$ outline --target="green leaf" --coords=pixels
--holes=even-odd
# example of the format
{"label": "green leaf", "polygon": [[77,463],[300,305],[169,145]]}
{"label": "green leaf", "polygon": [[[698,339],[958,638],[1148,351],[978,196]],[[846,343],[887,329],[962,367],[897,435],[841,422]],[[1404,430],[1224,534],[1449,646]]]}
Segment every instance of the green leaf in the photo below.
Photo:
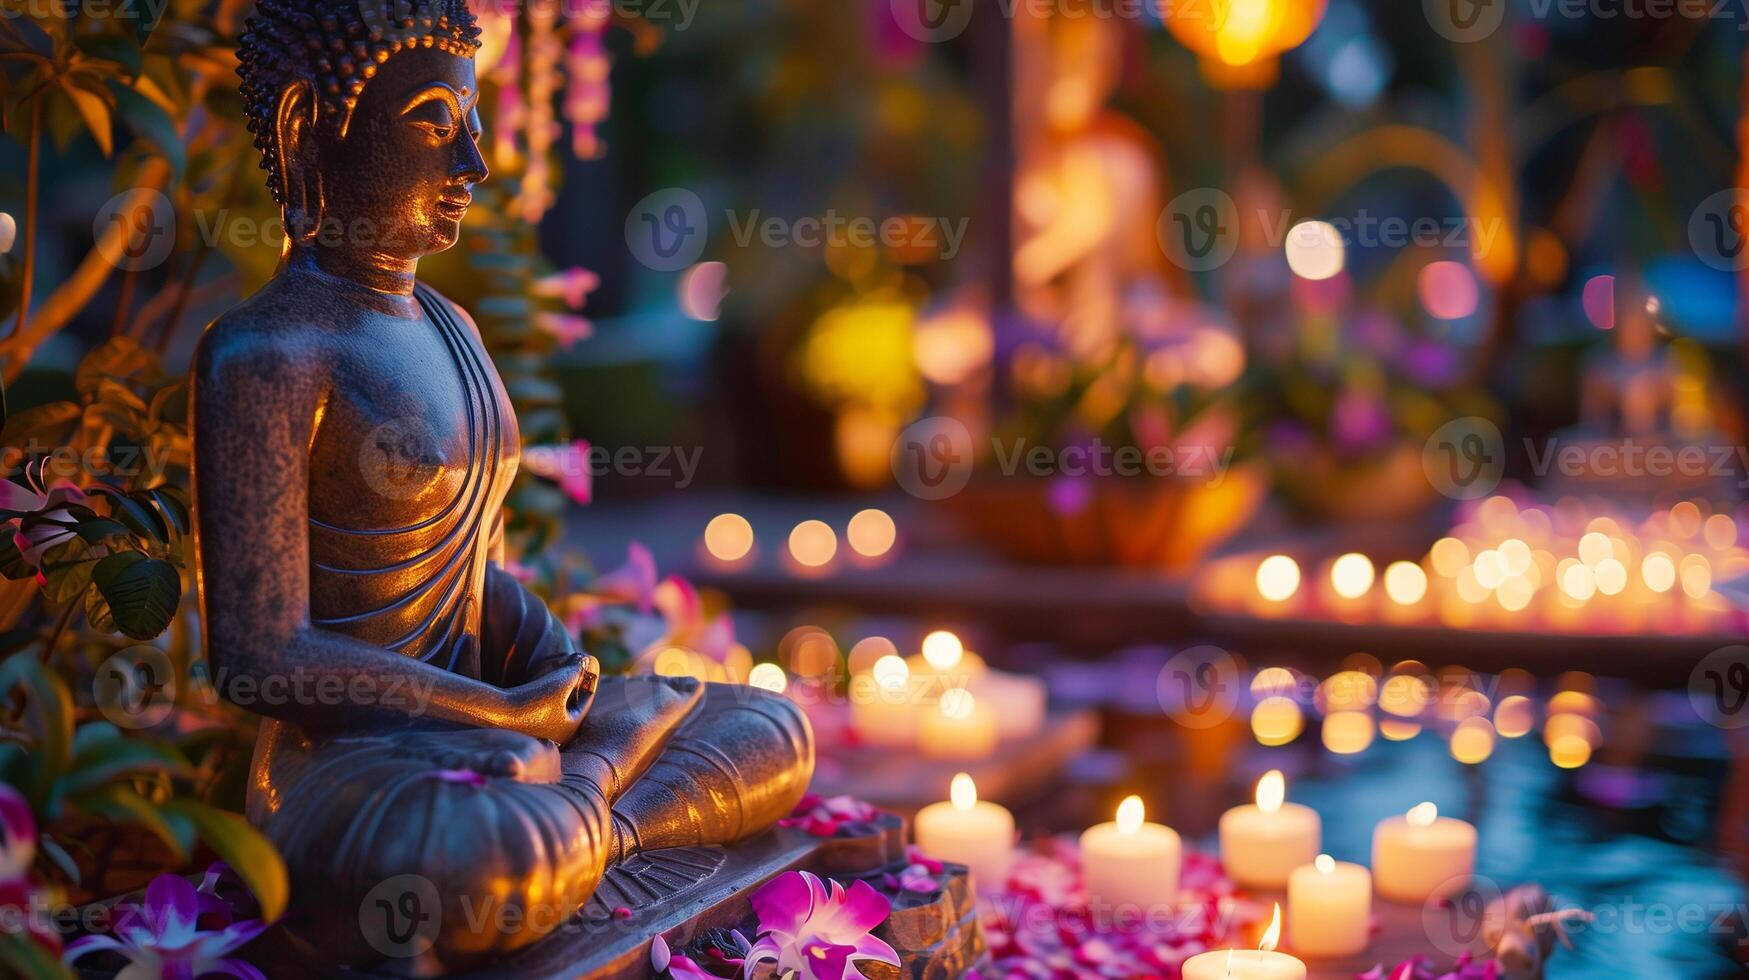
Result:
{"label": "green leaf", "polygon": [[93,492],[105,496],[111,503],[111,516],[122,522],[136,534],[149,540],[168,543],[171,537],[169,528],[155,508],[142,501],[138,494],[125,494],[106,487],[94,488]]}
{"label": "green leaf", "polygon": [[112,82],[111,89],[115,94],[122,119],[137,138],[149,142],[169,164],[172,170],[172,183],[178,181],[186,168],[186,149],[178,133],[174,122],[161,106],[129,86]]}
{"label": "green leaf", "polygon": [[109,556],[99,561],[90,576],[108,603],[117,628],[124,635],[143,641],[156,637],[170,626],[180,600],[181,582],[175,567],[162,559],[150,558],[141,553],[130,551]]}
{"label": "green leaf", "polygon": [[61,797],[73,796],[111,784],[120,778],[143,774],[162,774],[172,776],[187,776],[191,771],[185,757],[173,747],[142,736],[124,736],[112,726],[108,726],[109,734],[97,740],[86,739],[87,744],[80,744],[84,732],[100,722],[82,726],[75,740],[75,749],[70,771],[57,782],[54,792]]}
{"label": "green leaf", "polygon": [[33,579],[37,571],[24,558],[22,554],[16,546],[13,536],[9,534],[0,538],[0,577],[15,581]]}
{"label": "green leaf", "polygon": [[81,812],[124,824],[136,824],[148,830],[169,846],[178,862],[186,862],[193,845],[193,826],[183,821],[172,822],[166,819],[160,808],[129,787],[118,785],[108,785],[68,798],[68,806]]}
{"label": "green leaf", "polygon": [[74,530],[81,538],[90,543],[97,543],[117,535],[125,536],[131,534],[130,529],[118,521],[101,517],[92,517],[78,522]]}
{"label": "green leaf", "polygon": [[192,526],[191,515],[184,493],[181,489],[169,486],[162,486],[143,491],[143,494],[155,502],[164,519],[175,531],[178,535],[186,535]]}
{"label": "green leaf", "polygon": [[113,633],[118,632],[112,612],[107,601],[99,590],[92,589],[85,592],[85,615],[90,628],[102,633]]}
{"label": "green leaf", "polygon": [[71,980],[74,976],[70,968],[64,965],[59,958],[21,932],[0,932],[0,966],[5,974],[49,980]]}
{"label": "green leaf", "polygon": [[0,434],[0,443],[10,446],[22,446],[34,437],[37,441],[57,445],[64,443],[67,427],[81,418],[83,409],[79,404],[71,401],[44,404],[23,410],[8,418],[5,429]]}
{"label": "green leaf", "polygon": [[29,769],[29,791],[33,806],[40,808],[48,803],[53,785],[69,766],[73,736],[73,700],[65,684],[33,656],[15,655],[0,662],[0,697],[14,703],[22,702],[22,723],[13,726],[24,731],[32,743],[26,757]]}
{"label": "green leaf", "polygon": [[98,390],[100,383],[104,378],[134,380],[148,386],[155,386],[164,382],[165,373],[157,357],[126,336],[112,338],[89,352],[80,363],[75,374],[75,386],[82,395],[90,396]]}
{"label": "green leaf", "polygon": [[89,544],[75,535],[43,552],[41,570],[46,582],[43,590],[46,597],[57,606],[75,601],[90,584],[95,560]]}
{"label": "green leaf", "polygon": [[110,106],[101,96],[83,87],[67,76],[59,80],[59,89],[69,98],[104,157],[111,156],[113,149],[113,128]]}
{"label": "green leaf", "polygon": [[289,883],[283,860],[268,839],[238,815],[190,800],[171,800],[163,805],[164,810],[192,821],[201,839],[231,867],[251,890],[261,908],[263,921],[276,921],[284,911],[289,892]]}
{"label": "green leaf", "polygon": [[45,832],[39,835],[38,848],[74,885],[78,885],[82,879],[77,863],[71,855],[52,836]]}

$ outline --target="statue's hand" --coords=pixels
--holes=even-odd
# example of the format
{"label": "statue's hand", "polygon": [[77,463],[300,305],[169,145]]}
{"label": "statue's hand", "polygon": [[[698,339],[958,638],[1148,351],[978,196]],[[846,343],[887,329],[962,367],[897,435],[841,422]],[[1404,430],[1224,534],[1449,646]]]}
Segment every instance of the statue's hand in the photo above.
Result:
{"label": "statue's hand", "polygon": [[537,679],[510,689],[507,693],[510,705],[517,718],[516,730],[561,744],[572,738],[580,725],[593,697],[599,676],[599,664],[592,656],[576,654],[558,663]]}

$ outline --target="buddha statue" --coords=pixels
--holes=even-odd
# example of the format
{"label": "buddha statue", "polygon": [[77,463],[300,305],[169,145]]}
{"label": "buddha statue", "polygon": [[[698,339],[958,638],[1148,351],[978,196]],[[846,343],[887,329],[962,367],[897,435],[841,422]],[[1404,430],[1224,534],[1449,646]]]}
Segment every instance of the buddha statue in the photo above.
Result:
{"label": "buddha statue", "polygon": [[[502,505],[518,464],[519,435],[511,404],[470,316],[415,277],[419,258],[455,244],[475,186],[485,179],[473,57],[479,32],[461,0],[261,0],[238,46],[242,99],[288,234],[274,278],[206,330],[193,367],[194,485],[204,646],[224,696],[265,716],[253,761],[247,815],[281,849],[292,883],[286,931],[327,964],[364,966],[384,959],[384,941],[363,927],[375,902],[432,931],[406,952],[420,974],[464,967],[527,945],[573,917],[615,863],[656,849],[731,844],[766,830],[799,802],[811,777],[814,745],[805,717],[791,702],[759,690],[678,678],[607,678],[539,600],[504,570]],[[385,882],[417,881],[413,891],[383,899]]]}

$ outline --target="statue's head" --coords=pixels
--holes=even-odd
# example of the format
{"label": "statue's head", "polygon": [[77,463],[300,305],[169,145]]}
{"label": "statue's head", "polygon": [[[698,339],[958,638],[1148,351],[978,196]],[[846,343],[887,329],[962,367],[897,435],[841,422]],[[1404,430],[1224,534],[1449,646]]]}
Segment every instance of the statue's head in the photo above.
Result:
{"label": "statue's head", "polygon": [[472,61],[480,32],[464,0],[261,0],[241,37],[238,52],[242,97],[274,198],[280,203],[289,240],[362,251],[389,260],[411,260],[455,243],[473,188],[488,172],[479,150],[478,86]]}

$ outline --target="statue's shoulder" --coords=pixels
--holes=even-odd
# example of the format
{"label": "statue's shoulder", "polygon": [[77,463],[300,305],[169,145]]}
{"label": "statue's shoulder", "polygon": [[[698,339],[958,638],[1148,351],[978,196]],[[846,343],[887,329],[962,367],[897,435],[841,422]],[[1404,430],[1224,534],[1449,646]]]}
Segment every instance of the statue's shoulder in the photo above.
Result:
{"label": "statue's shoulder", "polygon": [[318,325],[310,310],[277,286],[277,278],[245,301],[221,315],[208,326],[199,343],[194,360],[194,373],[197,383],[216,384],[229,375],[240,373],[254,378],[270,372],[288,380],[318,373],[326,360],[325,330]]}

